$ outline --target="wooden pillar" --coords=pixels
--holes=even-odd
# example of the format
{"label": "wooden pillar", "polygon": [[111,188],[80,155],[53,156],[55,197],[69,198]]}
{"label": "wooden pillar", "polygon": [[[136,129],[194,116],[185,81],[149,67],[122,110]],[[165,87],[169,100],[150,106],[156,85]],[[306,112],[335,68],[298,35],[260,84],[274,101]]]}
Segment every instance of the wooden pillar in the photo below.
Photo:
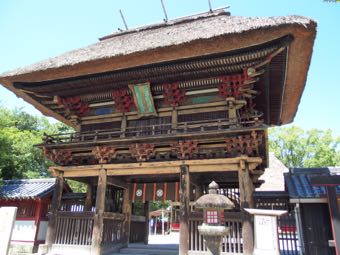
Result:
{"label": "wooden pillar", "polygon": [[55,187],[53,193],[53,195],[51,203],[51,207],[49,215],[48,227],[46,235],[45,243],[47,244],[49,250],[51,249],[52,243],[53,245],[55,240],[56,234],[56,215],[58,210],[60,206],[63,190],[64,183],[63,172],[60,172],[60,175],[56,177]]}
{"label": "wooden pillar", "polygon": [[195,185],[195,200],[196,200],[202,196],[203,194],[202,190],[202,186],[200,185]]}
{"label": "wooden pillar", "polygon": [[42,205],[43,207],[42,200],[40,199],[35,202],[36,203],[35,216],[35,224],[36,228],[34,240],[34,245],[33,252],[37,252],[38,248],[38,235],[40,227],[41,216],[42,210]]}
{"label": "wooden pillar", "polygon": [[328,205],[331,218],[331,222],[333,235],[336,254],[336,255],[340,255],[340,214],[337,200],[336,187],[336,186],[332,185],[334,186],[327,186]]}
{"label": "wooden pillar", "polygon": [[149,222],[149,218],[150,206],[149,201],[147,201],[144,203],[144,207],[145,223],[144,239],[144,243],[147,244],[148,244],[149,229],[150,229]]}
{"label": "wooden pillar", "polygon": [[178,125],[178,115],[177,108],[174,107],[172,111],[171,120],[172,125],[171,126],[173,133],[175,130],[173,129],[176,129]]}
{"label": "wooden pillar", "polygon": [[[249,172],[248,163],[243,160],[240,161],[240,166],[238,174],[239,178],[239,184],[240,204],[241,210],[244,208],[254,208],[254,203],[253,196],[254,186]],[[254,247],[254,231],[251,216],[245,215],[242,220],[242,226],[243,248],[243,254],[248,255],[252,255]]]}
{"label": "wooden pillar", "polygon": [[103,231],[103,214],[105,210],[105,198],[107,182],[107,173],[106,169],[101,168],[99,172],[96,199],[96,208],[94,216],[94,222],[93,227],[92,236],[91,255],[100,255],[101,253],[101,246]]}
{"label": "wooden pillar", "polygon": [[179,251],[179,255],[186,255],[188,254],[189,246],[189,214],[190,210],[189,206],[190,198],[190,184],[189,167],[186,165],[181,165],[180,170],[180,236]]}
{"label": "wooden pillar", "polygon": [[125,217],[123,224],[123,241],[125,246],[127,246],[129,244],[130,234],[131,214],[131,209],[130,190],[130,186],[132,185],[128,185],[128,188],[123,190],[123,206],[122,210]]}
{"label": "wooden pillar", "polygon": [[127,122],[127,117],[125,113],[123,113],[121,124],[121,133],[120,137],[124,137],[126,136]]}
{"label": "wooden pillar", "polygon": [[84,206],[84,211],[91,211],[92,207],[92,186],[91,184],[87,184],[87,188],[85,201]]}

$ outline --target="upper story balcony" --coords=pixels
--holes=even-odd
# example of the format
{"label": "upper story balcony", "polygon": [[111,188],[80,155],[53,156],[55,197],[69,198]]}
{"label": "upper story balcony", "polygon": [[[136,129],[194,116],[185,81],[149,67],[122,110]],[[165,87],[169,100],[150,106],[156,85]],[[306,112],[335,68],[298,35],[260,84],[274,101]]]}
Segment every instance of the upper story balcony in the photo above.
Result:
{"label": "upper story balcony", "polygon": [[266,128],[256,116],[248,119],[212,119],[208,120],[171,123],[137,127],[127,127],[123,129],[102,130],[70,133],[66,134],[46,135],[43,143],[37,146],[43,149],[46,155],[52,160],[60,165],[75,165],[113,163],[123,163],[151,161],[165,161],[189,159],[204,159],[233,157],[245,155],[245,156],[266,158]]}

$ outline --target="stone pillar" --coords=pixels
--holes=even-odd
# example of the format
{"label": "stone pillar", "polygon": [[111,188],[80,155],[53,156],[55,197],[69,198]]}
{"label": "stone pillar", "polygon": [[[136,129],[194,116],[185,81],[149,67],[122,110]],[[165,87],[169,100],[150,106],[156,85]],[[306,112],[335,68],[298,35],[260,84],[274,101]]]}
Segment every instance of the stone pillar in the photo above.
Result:
{"label": "stone pillar", "polygon": [[103,232],[103,214],[105,210],[105,198],[107,182],[107,173],[106,169],[102,168],[101,168],[99,172],[96,199],[96,208],[94,218],[94,220],[92,236],[91,255],[100,255],[101,253],[101,247]]}
{"label": "stone pillar", "polygon": [[188,254],[189,246],[189,217],[190,209],[189,205],[190,199],[190,182],[189,167],[186,165],[181,165],[180,170],[180,236],[179,251],[179,255],[186,255]]}
{"label": "stone pillar", "polygon": [[[248,163],[241,159],[238,173],[239,181],[240,205],[242,211],[245,208],[254,208],[254,202],[253,198],[254,186],[249,172]],[[252,255],[254,248],[254,233],[253,224],[251,220],[251,216],[245,214],[242,221],[242,226],[243,248],[243,255]]]}
{"label": "stone pillar", "polygon": [[51,203],[51,207],[49,215],[48,228],[47,230],[45,242],[49,251],[54,243],[56,236],[56,215],[59,209],[61,201],[63,191],[64,183],[63,172],[60,172],[59,176],[56,177],[55,187],[54,190]]}

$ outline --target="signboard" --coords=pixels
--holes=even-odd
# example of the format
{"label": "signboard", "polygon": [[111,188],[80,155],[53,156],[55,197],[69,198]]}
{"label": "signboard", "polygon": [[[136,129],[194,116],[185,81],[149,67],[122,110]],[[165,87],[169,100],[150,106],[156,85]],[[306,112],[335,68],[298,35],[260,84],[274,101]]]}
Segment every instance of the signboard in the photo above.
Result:
{"label": "signboard", "polygon": [[277,222],[277,217],[287,213],[287,211],[279,210],[254,209],[244,209],[249,213],[254,216],[254,224],[255,244],[254,251],[253,255],[280,255],[279,245],[278,241]]}
{"label": "signboard", "polygon": [[12,232],[12,231],[16,217],[17,208],[15,207],[0,207],[0,254],[5,255],[7,254],[9,249]]}
{"label": "signboard", "polygon": [[256,242],[255,247],[260,250],[268,250],[272,251],[278,249],[277,244],[277,225],[276,216],[256,215],[254,217]]}
{"label": "signboard", "polygon": [[133,95],[135,105],[137,109],[138,113],[140,117],[153,116],[157,116],[157,113],[154,104],[153,97],[151,92],[150,83],[145,83],[141,84],[129,85],[129,87]]}

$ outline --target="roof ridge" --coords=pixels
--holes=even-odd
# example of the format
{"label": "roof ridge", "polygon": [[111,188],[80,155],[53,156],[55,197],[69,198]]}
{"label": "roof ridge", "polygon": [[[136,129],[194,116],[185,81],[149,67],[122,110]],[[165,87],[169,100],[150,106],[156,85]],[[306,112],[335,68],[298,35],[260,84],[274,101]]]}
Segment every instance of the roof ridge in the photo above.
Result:
{"label": "roof ridge", "polygon": [[225,8],[221,8],[211,11],[195,14],[188,16],[181,17],[170,20],[166,22],[150,24],[151,25],[146,25],[138,27],[135,28],[113,33],[99,38],[99,41],[101,41],[127,34],[139,32],[158,28],[175,25],[179,24],[207,18],[214,17],[222,15],[230,16],[230,12],[227,12],[223,9],[227,8],[226,6]]}
{"label": "roof ridge", "polygon": [[37,178],[33,179],[14,179],[8,180],[4,180],[2,181],[6,184],[13,183],[11,184],[19,183],[23,183],[27,182],[25,183],[31,182],[29,183],[40,182],[50,182],[55,181],[55,178]]}

